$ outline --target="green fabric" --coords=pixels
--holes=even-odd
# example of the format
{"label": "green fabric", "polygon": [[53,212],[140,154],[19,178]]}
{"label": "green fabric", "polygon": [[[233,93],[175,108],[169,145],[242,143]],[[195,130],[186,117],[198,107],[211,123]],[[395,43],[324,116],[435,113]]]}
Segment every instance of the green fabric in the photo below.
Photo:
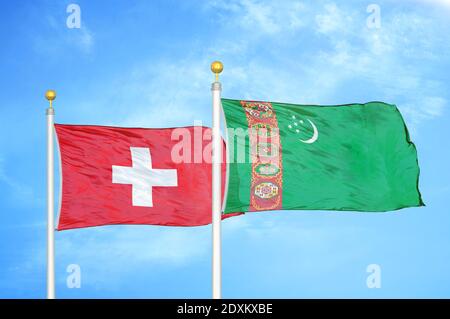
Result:
{"label": "green fabric", "polygon": [[[389,211],[406,207],[423,206],[418,186],[419,170],[415,145],[410,140],[407,129],[400,113],[396,106],[380,102],[372,102],[364,104],[356,104],[329,106],[301,105],[271,103],[278,123],[282,157],[282,210],[334,210],[357,211]],[[249,161],[250,147],[249,136],[242,140],[234,139],[234,153],[228,155],[228,177],[224,213],[251,211],[250,197],[251,193],[252,165]],[[248,129],[247,113],[239,100],[221,99],[228,129]],[[242,146],[247,156],[245,163],[239,163],[237,149]],[[317,127],[318,137],[316,141],[310,144],[302,142],[312,138],[315,133],[311,122]]]}

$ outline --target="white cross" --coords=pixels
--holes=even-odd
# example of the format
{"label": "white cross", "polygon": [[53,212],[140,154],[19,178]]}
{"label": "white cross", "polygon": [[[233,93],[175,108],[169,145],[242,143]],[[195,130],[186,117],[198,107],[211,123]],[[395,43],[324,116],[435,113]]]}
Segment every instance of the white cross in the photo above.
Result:
{"label": "white cross", "polygon": [[121,184],[132,184],[132,205],[134,206],[153,207],[152,191],[152,187],[157,186],[165,186],[163,187],[177,186],[177,169],[153,169],[152,164],[150,150],[149,148],[135,147],[130,147],[132,162],[132,167],[118,166],[112,165],[112,183]]}

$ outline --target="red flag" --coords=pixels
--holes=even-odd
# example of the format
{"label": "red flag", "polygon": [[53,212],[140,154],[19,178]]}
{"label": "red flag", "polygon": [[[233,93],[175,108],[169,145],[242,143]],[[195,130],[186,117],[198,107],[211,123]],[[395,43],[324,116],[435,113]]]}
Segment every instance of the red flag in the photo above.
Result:
{"label": "red flag", "polygon": [[[58,230],[104,225],[123,224],[139,224],[181,226],[197,226],[211,223],[211,187],[212,183],[211,164],[211,129],[204,127],[193,127],[162,129],[124,128],[114,127],[66,125],[55,124],[60,152],[62,172],[62,191]],[[222,164],[222,197],[224,192],[226,165]],[[222,154],[225,159],[225,142]]]}

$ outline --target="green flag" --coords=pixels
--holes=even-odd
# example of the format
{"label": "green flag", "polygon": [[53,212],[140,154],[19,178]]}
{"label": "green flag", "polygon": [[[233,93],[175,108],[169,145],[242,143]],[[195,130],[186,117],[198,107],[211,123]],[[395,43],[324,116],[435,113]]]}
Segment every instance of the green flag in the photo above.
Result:
{"label": "green flag", "polygon": [[334,210],[357,211],[387,211],[423,205],[418,186],[419,170],[415,145],[411,142],[407,129],[397,106],[379,102],[330,106],[302,105],[221,99],[226,121],[228,144],[228,166],[225,213],[267,210]]}

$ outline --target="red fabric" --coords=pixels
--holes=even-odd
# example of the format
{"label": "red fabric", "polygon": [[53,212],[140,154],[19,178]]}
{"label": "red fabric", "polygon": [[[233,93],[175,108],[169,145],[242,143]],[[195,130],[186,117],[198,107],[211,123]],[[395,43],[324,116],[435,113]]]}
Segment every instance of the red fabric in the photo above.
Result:
{"label": "red fabric", "polygon": [[[60,151],[62,171],[62,183],[61,206],[58,226],[58,230],[114,224],[138,224],[180,226],[197,226],[211,223],[211,193],[212,165],[203,160],[199,163],[173,163],[171,156],[172,146],[180,142],[178,138],[172,141],[171,136],[173,129],[154,129],[67,125],[55,124]],[[132,206],[132,184],[112,184],[112,166],[132,166],[130,147],[144,147],[150,149],[153,169],[177,169],[178,187],[152,187],[153,207]],[[225,186],[226,165],[222,164],[222,198]],[[202,149],[196,148],[197,156],[211,141],[202,139]],[[197,127],[195,132],[210,133],[210,128]],[[187,127],[191,134],[192,144],[194,135],[194,127]],[[225,160],[225,142],[222,152]],[[194,158],[194,150],[192,150],[192,158]]]}

